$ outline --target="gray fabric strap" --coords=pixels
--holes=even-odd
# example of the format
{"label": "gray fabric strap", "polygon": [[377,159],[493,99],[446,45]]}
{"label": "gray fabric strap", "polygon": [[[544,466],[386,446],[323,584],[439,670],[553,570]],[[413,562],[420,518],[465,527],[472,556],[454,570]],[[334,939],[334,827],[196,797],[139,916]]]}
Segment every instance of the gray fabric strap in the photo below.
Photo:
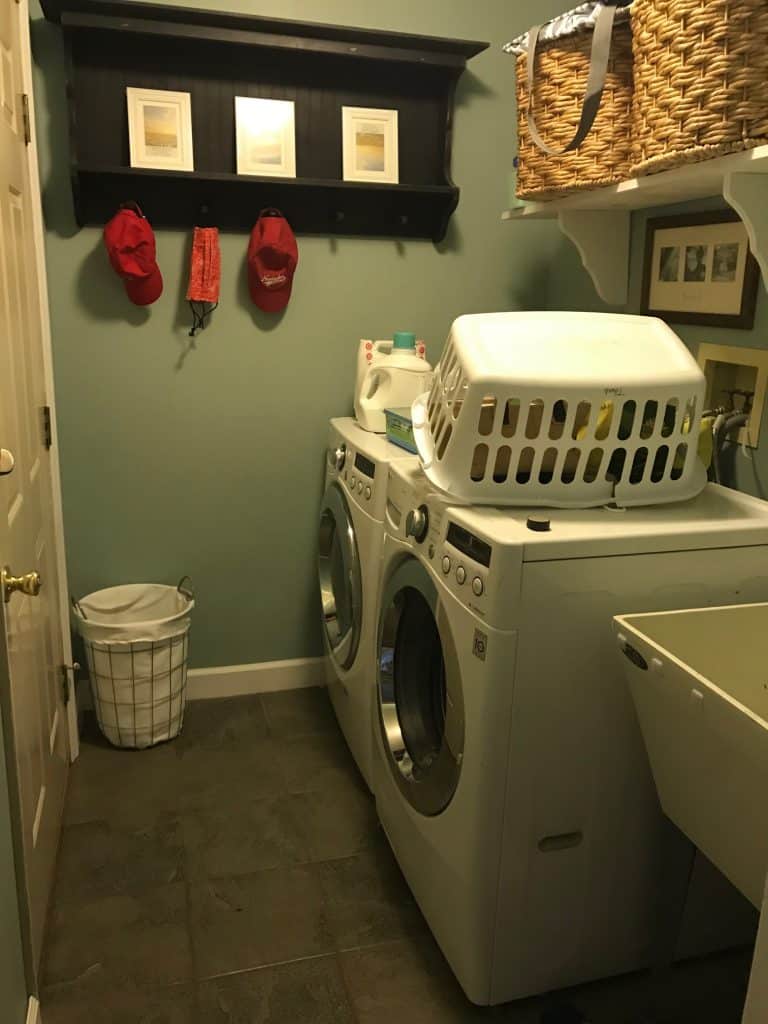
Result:
{"label": "gray fabric strap", "polygon": [[559,156],[578,148],[590,131],[599,110],[607,73],[616,7],[612,5],[601,5],[596,19],[591,50],[590,69],[579,123],[576,132],[570,142],[563,149],[552,148],[545,142],[536,125],[533,109],[535,66],[536,48],[542,25],[534,26],[528,33],[527,72],[528,102],[526,114],[528,129],[535,144],[543,151],[550,155]]}

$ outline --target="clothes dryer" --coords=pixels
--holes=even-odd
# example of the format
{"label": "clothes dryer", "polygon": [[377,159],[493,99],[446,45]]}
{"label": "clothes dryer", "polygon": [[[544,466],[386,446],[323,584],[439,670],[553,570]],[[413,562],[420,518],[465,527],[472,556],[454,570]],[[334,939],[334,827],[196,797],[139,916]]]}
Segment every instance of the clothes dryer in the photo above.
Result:
{"label": "clothes dryer", "polygon": [[[392,465],[389,474],[377,636],[378,679],[374,734],[374,788],[379,816],[399,864],[439,944],[471,1001],[495,1004],[648,966],[655,936],[654,907],[665,865],[665,826],[610,628],[613,614],[768,599],[768,505],[713,484],[693,501],[618,512],[608,509],[536,511],[460,508],[435,500],[413,468]],[[749,928],[752,913],[722,878],[702,864],[699,881],[707,888],[705,921],[711,926],[686,952],[701,952],[722,943],[724,925]]]}

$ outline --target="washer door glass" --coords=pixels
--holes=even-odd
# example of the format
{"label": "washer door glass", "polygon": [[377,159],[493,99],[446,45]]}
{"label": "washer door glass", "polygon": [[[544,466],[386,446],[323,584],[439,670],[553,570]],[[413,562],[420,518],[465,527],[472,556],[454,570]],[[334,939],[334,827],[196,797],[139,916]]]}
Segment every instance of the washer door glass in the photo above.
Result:
{"label": "washer door glass", "polygon": [[415,558],[410,557],[397,568],[384,586],[379,625],[378,672],[379,717],[384,753],[398,787],[410,804],[424,815],[438,815],[450,803],[459,781],[464,743],[464,711],[459,667],[447,617],[439,601],[437,589],[428,572]]}
{"label": "washer door glass", "polygon": [[321,505],[319,536],[319,577],[323,622],[332,657],[339,667],[346,669],[350,667],[356,655],[359,643],[362,615],[362,584],[360,564],[354,528],[346,499],[339,485],[334,483],[328,487]]}

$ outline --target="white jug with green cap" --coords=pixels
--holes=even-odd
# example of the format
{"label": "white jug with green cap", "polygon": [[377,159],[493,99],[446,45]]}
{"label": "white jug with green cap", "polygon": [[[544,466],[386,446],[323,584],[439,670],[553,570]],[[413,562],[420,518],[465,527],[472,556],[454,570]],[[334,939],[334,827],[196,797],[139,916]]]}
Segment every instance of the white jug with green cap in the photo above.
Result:
{"label": "white jug with green cap", "polygon": [[410,407],[416,398],[429,389],[431,381],[431,367],[425,358],[425,347],[412,331],[396,331],[391,339],[376,341],[362,339],[359,348],[354,407],[357,421],[363,429],[382,434],[386,432],[385,409]]}

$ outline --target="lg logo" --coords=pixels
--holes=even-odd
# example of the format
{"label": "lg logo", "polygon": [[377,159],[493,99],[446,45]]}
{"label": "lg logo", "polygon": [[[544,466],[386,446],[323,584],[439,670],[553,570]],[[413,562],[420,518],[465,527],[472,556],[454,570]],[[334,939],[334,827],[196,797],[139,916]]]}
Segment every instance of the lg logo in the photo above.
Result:
{"label": "lg logo", "polygon": [[475,628],[473,643],[473,655],[482,661],[486,661],[487,643],[488,636],[481,631]]}

